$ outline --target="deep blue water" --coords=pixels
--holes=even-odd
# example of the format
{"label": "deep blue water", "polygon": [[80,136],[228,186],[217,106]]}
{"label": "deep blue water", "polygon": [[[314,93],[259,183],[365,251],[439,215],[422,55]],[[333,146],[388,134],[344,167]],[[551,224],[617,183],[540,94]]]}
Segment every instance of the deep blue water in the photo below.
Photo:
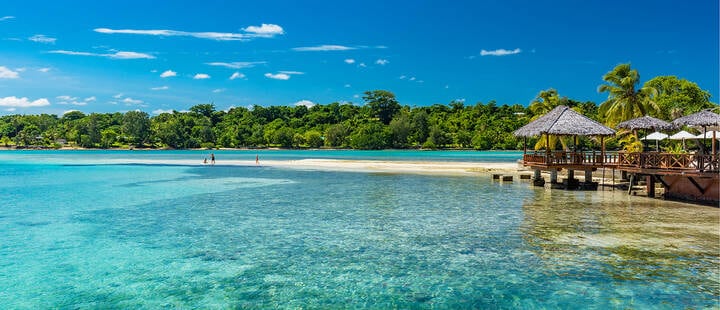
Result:
{"label": "deep blue water", "polygon": [[[288,170],[268,167],[134,165],[128,164],[83,164],[83,160],[130,158],[175,159],[208,154],[200,151],[137,151],[0,152],[0,194],[4,201],[0,211],[0,308],[526,308],[717,308],[720,294],[720,217],[718,209],[628,196],[620,192],[568,192],[533,188],[527,183],[498,183],[485,176],[431,176],[379,173]],[[312,158],[460,161],[514,161],[513,153],[449,152],[262,151],[261,157],[278,160]],[[218,151],[219,159],[245,159],[258,151]]]}

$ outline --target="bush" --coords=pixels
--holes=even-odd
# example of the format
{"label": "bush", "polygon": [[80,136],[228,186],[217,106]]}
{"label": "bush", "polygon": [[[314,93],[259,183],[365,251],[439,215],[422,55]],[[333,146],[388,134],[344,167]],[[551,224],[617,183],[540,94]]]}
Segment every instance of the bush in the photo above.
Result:
{"label": "bush", "polygon": [[213,149],[215,148],[215,144],[211,142],[203,142],[205,143],[201,143],[201,148],[206,149]]}

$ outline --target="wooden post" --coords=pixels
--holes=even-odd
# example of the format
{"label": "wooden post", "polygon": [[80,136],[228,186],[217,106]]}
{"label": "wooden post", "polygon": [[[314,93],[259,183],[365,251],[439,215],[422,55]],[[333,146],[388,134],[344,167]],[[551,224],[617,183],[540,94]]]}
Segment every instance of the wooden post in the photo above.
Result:
{"label": "wooden post", "polygon": [[605,158],[605,151],[604,136],[601,136],[601,165],[604,166]]}
{"label": "wooden post", "polygon": [[550,175],[551,183],[557,183],[558,175],[558,171],[556,169],[552,169],[551,171],[550,169]]}
{"label": "wooden post", "polygon": [[716,132],[717,131],[713,130],[712,135],[711,149],[713,157],[713,159],[716,154]]}
{"label": "wooden post", "polygon": [[546,133],[546,165],[549,164],[550,164],[550,151],[549,138],[549,134]]}
{"label": "wooden post", "polygon": [[655,181],[653,176],[652,175],[648,175],[647,177],[646,175],[646,186],[647,196],[651,198],[654,198],[655,196]]}

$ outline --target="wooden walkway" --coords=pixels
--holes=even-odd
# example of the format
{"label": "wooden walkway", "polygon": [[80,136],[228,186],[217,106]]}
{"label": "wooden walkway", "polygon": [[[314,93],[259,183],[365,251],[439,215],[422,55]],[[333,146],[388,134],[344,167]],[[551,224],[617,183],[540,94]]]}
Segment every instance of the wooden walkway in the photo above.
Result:
{"label": "wooden walkway", "polygon": [[581,170],[594,170],[598,168],[608,168],[635,173],[659,175],[695,175],[702,176],[720,173],[719,155],[678,154],[651,152],[634,153],[618,152],[609,152],[603,153],[598,151],[580,152],[554,152],[548,153],[539,151],[537,152],[526,152],[523,156],[523,165],[536,169],[547,170],[560,170],[564,169]]}

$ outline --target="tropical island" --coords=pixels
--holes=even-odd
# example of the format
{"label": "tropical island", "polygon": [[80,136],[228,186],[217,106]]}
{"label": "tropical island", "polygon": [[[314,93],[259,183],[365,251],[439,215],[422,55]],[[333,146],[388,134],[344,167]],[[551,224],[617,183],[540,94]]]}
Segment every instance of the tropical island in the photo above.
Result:
{"label": "tropical island", "polygon": [[[409,149],[446,149],[517,150],[523,148],[523,140],[512,135],[513,131],[560,105],[565,105],[586,116],[612,127],[625,120],[646,115],[669,121],[675,118],[718,106],[710,101],[711,94],[693,82],[673,76],[657,76],[641,84],[639,73],[628,64],[619,64],[601,78],[606,82],[598,86],[599,92],[608,94],[608,99],[600,104],[569,98],[553,88],[541,91],[527,107],[520,104],[499,104],[494,101],[469,105],[462,101],[427,106],[411,107],[400,103],[392,92],[385,90],[370,90],[363,94],[364,105],[336,102],[324,105],[268,106],[237,107],[224,111],[217,111],[213,102],[191,106],[188,111],[175,111],[154,116],[139,110],[125,112],[85,114],[79,111],[68,112],[61,116],[48,114],[32,115],[8,115],[0,117],[0,145],[9,148],[155,148],[159,149],[232,148],[264,148],[271,147],[294,148]],[[606,141],[608,149],[624,149],[634,151],[643,149],[637,133],[628,131]],[[597,142],[583,137],[578,143],[579,147],[597,146]],[[529,141],[539,148],[545,146],[544,139],[534,138]],[[565,146],[563,139],[553,139],[551,148]]]}

